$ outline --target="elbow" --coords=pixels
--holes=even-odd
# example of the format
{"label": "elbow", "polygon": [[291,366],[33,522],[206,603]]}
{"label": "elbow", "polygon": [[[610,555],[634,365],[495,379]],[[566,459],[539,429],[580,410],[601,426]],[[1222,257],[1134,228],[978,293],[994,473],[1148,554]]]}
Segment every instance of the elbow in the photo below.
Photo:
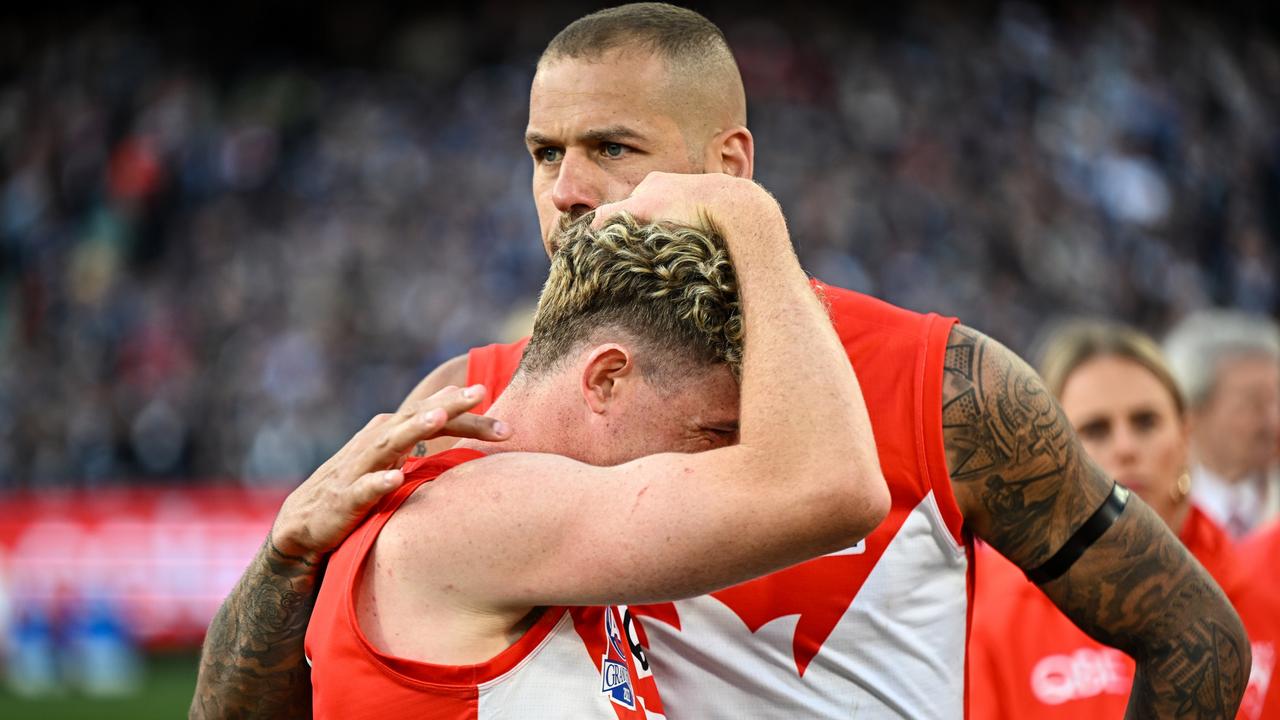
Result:
{"label": "elbow", "polygon": [[1188,688],[1188,674],[1193,671],[1203,679],[1212,680],[1212,692],[1206,696],[1224,711],[1223,717],[1233,717],[1246,691],[1252,663],[1250,643],[1242,622],[1228,600],[1215,585],[1209,599],[1185,615],[1184,621],[1176,624],[1178,632],[1155,639],[1133,655],[1138,661],[1138,672],[1159,699],[1169,701]]}
{"label": "elbow", "polygon": [[1207,608],[1200,633],[1213,638],[1212,654],[1223,658],[1221,666],[1215,669],[1220,677],[1223,697],[1228,706],[1234,708],[1242,698],[1246,689],[1252,665],[1251,648],[1246,630],[1240,617],[1224,594],[1219,589],[1215,594],[1212,608]]}
{"label": "elbow", "polygon": [[875,467],[860,475],[855,480],[858,490],[859,498],[853,512],[856,522],[855,532],[859,541],[875,530],[888,516],[891,506],[891,497],[887,483],[877,464]]}
{"label": "elbow", "polygon": [[858,465],[842,468],[836,473],[827,470],[830,480],[826,486],[830,490],[816,499],[819,510],[828,520],[827,527],[834,531],[832,541],[840,547],[847,547],[860,541],[877,528],[889,514],[891,503],[891,496],[885,479],[876,462],[869,467]]}

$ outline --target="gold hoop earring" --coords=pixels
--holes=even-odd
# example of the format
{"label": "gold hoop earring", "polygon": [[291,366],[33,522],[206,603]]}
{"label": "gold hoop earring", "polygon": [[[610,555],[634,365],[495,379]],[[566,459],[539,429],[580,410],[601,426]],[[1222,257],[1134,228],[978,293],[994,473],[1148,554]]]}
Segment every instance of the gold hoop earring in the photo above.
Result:
{"label": "gold hoop earring", "polygon": [[1191,487],[1191,478],[1188,470],[1184,470],[1177,480],[1175,487],[1171,488],[1169,492],[1170,497],[1175,504],[1179,504],[1186,500],[1190,493]]}

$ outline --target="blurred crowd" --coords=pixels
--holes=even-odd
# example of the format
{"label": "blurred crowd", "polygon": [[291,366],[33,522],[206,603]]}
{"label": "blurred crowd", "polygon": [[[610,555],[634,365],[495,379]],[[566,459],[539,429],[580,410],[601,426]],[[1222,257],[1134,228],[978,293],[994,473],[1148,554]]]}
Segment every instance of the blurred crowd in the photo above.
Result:
{"label": "blurred crowd", "polygon": [[[468,348],[521,333],[546,266],[529,191],[531,165],[522,143],[530,80],[540,47],[576,10],[546,18],[527,13],[493,26],[454,15],[406,16],[389,25],[376,56],[359,62],[315,52],[296,57],[267,48],[230,66],[161,40],[145,23],[119,17],[82,23],[10,57],[0,94],[0,490],[194,478],[288,485],[305,476],[376,412],[391,410],[432,366]],[[780,198],[806,268],[821,278],[919,310],[949,313],[1026,352],[1050,317],[1098,314],[1160,333],[1192,310],[1216,305],[1273,315],[1280,302],[1280,48],[1271,30],[1175,7],[1099,7],[1062,13],[1013,2],[965,12],[935,1],[888,16],[836,18],[821,10],[745,15],[728,4],[703,8],[726,32],[743,69],[757,149],[756,177]]]}

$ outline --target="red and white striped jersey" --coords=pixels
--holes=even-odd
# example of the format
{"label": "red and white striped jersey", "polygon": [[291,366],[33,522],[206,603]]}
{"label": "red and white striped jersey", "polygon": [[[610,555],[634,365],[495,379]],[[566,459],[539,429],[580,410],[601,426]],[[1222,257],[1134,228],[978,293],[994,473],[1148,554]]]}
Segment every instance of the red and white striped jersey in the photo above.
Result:
{"label": "red and white striped jersey", "polygon": [[358,625],[355,601],[361,567],[386,521],[416,489],[451,468],[483,455],[473,450],[455,449],[406,464],[404,485],[387,498],[330,558],[306,635],[305,650],[312,669],[313,710],[315,718],[385,720],[402,716],[437,720],[496,720],[500,718],[595,718],[613,720],[663,720],[662,707],[647,660],[643,632],[626,606],[582,608],[549,607],[518,641],[487,662],[464,666],[433,664],[389,655],[373,646]]}

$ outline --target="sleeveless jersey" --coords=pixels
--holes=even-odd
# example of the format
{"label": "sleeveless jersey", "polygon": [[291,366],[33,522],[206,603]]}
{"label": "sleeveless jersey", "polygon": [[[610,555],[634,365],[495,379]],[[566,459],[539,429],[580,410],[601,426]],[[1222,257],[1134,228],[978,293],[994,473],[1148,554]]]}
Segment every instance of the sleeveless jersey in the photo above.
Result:
{"label": "sleeveless jersey", "polygon": [[[970,719],[983,720],[1034,718],[1040,719],[1121,718],[1125,713],[1136,667],[1125,653],[1093,640],[1071,622],[1016,566],[985,545],[979,553],[970,654]],[[1179,536],[1184,545],[1234,600],[1239,577],[1231,538],[1203,512],[1193,504]]]}
{"label": "sleeveless jersey", "polygon": [[625,606],[584,608],[549,607],[518,641],[487,662],[459,666],[428,663],[389,655],[373,647],[358,625],[355,602],[361,570],[376,537],[394,512],[418,488],[453,467],[484,455],[474,450],[455,449],[407,463],[405,483],[378,506],[366,521],[331,555],[306,635],[305,648],[311,671],[314,717],[347,720],[385,720],[402,716],[438,720],[484,720],[502,718],[602,718],[612,720],[662,720],[662,707],[643,646],[643,631]]}
{"label": "sleeveless jersey", "polygon": [[[631,609],[643,616],[664,701],[678,718],[957,718],[963,716],[966,631],[969,607],[971,546],[952,492],[943,449],[941,397],[943,364],[954,319],[903,310],[868,296],[815,282],[815,289],[825,296],[837,333],[855,369],[868,408],[880,462],[892,499],[889,516],[872,534],[855,546],[704,597]],[[503,388],[519,359],[514,345],[471,350],[468,382]],[[958,366],[971,358],[955,357]]]}

